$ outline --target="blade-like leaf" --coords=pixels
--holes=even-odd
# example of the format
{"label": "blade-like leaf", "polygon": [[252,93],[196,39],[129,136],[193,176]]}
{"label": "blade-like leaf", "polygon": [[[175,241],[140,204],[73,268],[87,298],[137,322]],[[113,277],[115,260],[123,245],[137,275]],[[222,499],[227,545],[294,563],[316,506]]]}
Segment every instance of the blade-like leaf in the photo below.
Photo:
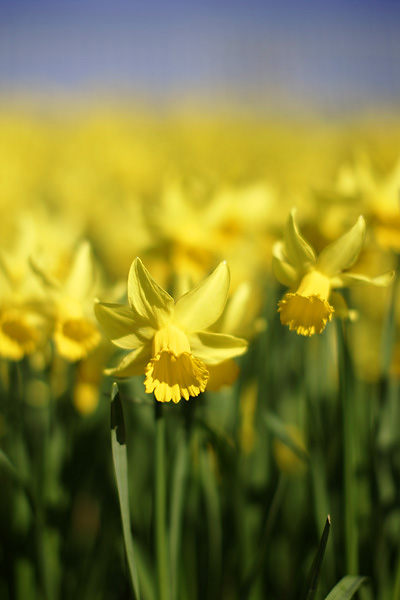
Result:
{"label": "blade-like leaf", "polygon": [[37,509],[35,498],[34,498],[30,487],[20,476],[17,471],[15,467],[5,453],[0,448],[0,470],[4,470],[8,475],[13,482],[21,487],[25,493],[30,506],[34,515],[37,511]]}
{"label": "blade-like leaf", "polygon": [[122,523],[125,547],[130,576],[135,599],[140,600],[139,586],[132,538],[131,533],[128,485],[127,463],[126,440],[123,411],[117,384],[113,383],[111,395],[111,436],[112,452],[120,505]]}
{"label": "blade-like leaf", "polygon": [[349,575],[342,578],[326,597],[325,600],[350,600],[362,584],[366,582],[367,578],[360,576],[351,576]]}
{"label": "blade-like leaf", "polygon": [[307,588],[306,589],[306,595],[304,596],[305,600],[314,600],[317,589],[320,573],[321,568],[329,535],[331,520],[329,515],[328,515],[322,535],[319,544],[318,549],[316,554],[310,571]]}

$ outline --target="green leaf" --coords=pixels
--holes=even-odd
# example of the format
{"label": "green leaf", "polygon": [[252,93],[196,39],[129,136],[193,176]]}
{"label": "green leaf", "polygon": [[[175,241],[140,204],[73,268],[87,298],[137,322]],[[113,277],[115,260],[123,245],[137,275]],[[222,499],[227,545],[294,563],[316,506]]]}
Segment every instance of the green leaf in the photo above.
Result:
{"label": "green leaf", "polygon": [[179,572],[182,562],[181,554],[182,532],[185,500],[188,478],[189,454],[188,441],[186,437],[186,432],[181,431],[177,441],[177,446],[172,475],[172,491],[170,509],[170,551],[171,577],[172,599],[177,598],[177,592],[179,576]]}
{"label": "green leaf", "polygon": [[310,571],[306,594],[305,597],[304,595],[305,600],[313,600],[316,593],[322,564],[329,535],[331,520],[328,514],[325,525],[313,563]]}
{"label": "green leaf", "polygon": [[21,478],[17,470],[5,453],[0,448],[0,469],[3,469],[14,483],[22,488],[25,493],[30,506],[34,515],[37,511],[36,502],[31,490],[30,485]]}
{"label": "green leaf", "polygon": [[366,582],[367,578],[362,576],[351,576],[349,575],[342,578],[326,597],[325,600],[348,600],[352,597],[362,584]]}
{"label": "green leaf", "polygon": [[123,411],[117,384],[113,383],[111,395],[111,438],[112,452],[120,506],[123,531],[126,554],[134,596],[136,600],[140,599],[139,585],[131,531],[129,503],[127,463],[126,440]]}

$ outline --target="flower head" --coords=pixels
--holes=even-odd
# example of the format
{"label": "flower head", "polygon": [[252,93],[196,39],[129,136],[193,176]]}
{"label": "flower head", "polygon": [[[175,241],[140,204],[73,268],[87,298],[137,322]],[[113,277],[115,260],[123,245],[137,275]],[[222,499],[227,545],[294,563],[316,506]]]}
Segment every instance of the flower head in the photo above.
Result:
{"label": "flower head", "polygon": [[101,336],[94,318],[92,305],[95,286],[95,266],[88,241],[83,241],[78,246],[72,258],[72,263],[68,273],[63,282],[53,277],[49,269],[38,264],[32,259],[32,266],[42,282],[52,301],[49,309],[54,325],[53,335],[57,353],[68,361],[73,362],[86,358],[99,344],[101,340]]}
{"label": "flower head", "polygon": [[370,284],[377,286],[384,286],[390,284],[394,273],[390,272],[378,277],[372,278],[347,271],[356,261],[363,245],[365,234],[365,221],[361,215],[354,226],[337,240],[325,247],[318,256],[312,247],[300,234],[295,218],[295,211],[293,209],[287,223],[283,241],[276,244],[273,249],[273,268],[276,278],[291,289],[278,304],[281,322],[301,335],[310,336],[323,331],[327,322],[331,320],[335,310],[339,315],[343,310],[344,302],[341,296],[332,291],[336,288]]}
{"label": "flower head", "polygon": [[96,317],[113,343],[122,348],[133,351],[123,358],[117,368],[109,369],[105,372],[122,378],[145,373],[145,389],[147,393],[153,393],[159,402],[179,402],[182,397],[188,400],[206,389],[209,376],[207,365],[214,365],[244,353],[247,346],[247,341],[232,335],[206,331],[220,316],[225,306],[229,287],[229,271],[226,263],[222,263],[198,286],[182,296],[176,301],[156,283],[140,260],[136,258],[133,262],[128,276],[128,296],[129,306],[99,302],[95,304]]}

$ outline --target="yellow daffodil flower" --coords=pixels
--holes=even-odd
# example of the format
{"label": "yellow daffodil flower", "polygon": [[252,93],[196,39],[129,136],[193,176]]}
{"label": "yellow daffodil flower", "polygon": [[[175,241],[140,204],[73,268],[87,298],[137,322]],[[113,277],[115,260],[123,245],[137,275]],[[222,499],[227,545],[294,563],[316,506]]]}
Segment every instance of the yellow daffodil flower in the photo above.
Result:
{"label": "yellow daffodil flower", "polygon": [[33,354],[37,349],[43,346],[48,335],[48,322],[42,313],[41,308],[45,298],[41,289],[28,267],[13,270],[14,265],[19,266],[18,261],[13,261],[11,256],[1,253],[0,255],[0,356],[13,361],[18,361],[29,355]]}
{"label": "yellow daffodil flower", "polygon": [[86,358],[90,352],[100,344],[101,336],[94,317],[92,305],[95,285],[95,269],[90,246],[87,241],[83,241],[78,247],[74,254],[69,272],[63,283],[57,280],[43,267],[38,265],[33,258],[32,265],[37,275],[41,278],[43,285],[47,288],[52,301],[49,312],[54,322],[54,331],[53,335],[57,353],[68,361],[73,362]]}
{"label": "yellow daffodil flower", "polygon": [[145,373],[145,389],[147,393],[153,393],[159,402],[179,402],[182,397],[188,400],[206,389],[209,376],[207,365],[213,365],[244,353],[248,344],[245,340],[231,335],[206,331],[221,315],[227,299],[230,278],[227,264],[223,262],[198,286],[182,296],[176,301],[156,283],[140,260],[136,257],[131,266],[128,279],[128,296],[129,306],[99,302],[95,304],[96,317],[113,343],[122,348],[133,351],[123,358],[116,368],[106,370],[107,374],[124,377]]}
{"label": "yellow daffodil flower", "polygon": [[306,336],[322,332],[327,322],[331,320],[336,306],[343,307],[343,298],[335,296],[334,289],[359,285],[385,286],[391,282],[394,273],[390,272],[378,277],[372,278],[346,271],[354,264],[361,250],[365,235],[365,221],[361,215],[354,226],[336,241],[330,244],[317,256],[313,248],[301,235],[295,220],[295,211],[292,210],[287,223],[283,241],[275,243],[273,250],[273,270],[276,278],[284,285],[291,289],[278,304],[279,308],[281,323],[300,334]]}

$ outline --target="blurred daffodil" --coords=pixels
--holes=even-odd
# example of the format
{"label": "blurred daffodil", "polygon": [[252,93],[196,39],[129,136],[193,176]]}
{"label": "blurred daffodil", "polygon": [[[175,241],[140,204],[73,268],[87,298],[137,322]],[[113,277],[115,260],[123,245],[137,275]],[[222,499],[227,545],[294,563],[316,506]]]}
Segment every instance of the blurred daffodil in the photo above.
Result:
{"label": "blurred daffodil", "polygon": [[346,271],[356,262],[363,245],[365,234],[365,221],[361,215],[354,226],[337,240],[327,246],[317,255],[312,247],[300,234],[295,218],[295,211],[292,209],[286,226],[283,241],[277,242],[273,249],[273,270],[276,278],[284,285],[291,289],[278,304],[281,322],[299,334],[309,336],[323,331],[327,322],[331,320],[336,308],[341,312],[343,307],[343,298],[332,291],[336,288],[370,284],[377,286],[389,285],[393,277],[393,271],[374,278]]}
{"label": "blurred daffodil", "polygon": [[308,455],[303,435],[296,425],[289,424],[284,428],[282,437],[276,437],[273,442],[273,452],[278,468],[284,473],[288,475],[301,475],[305,472],[307,465],[307,459]]}
{"label": "blurred daffodil", "polygon": [[41,288],[27,265],[22,269],[13,271],[13,266],[18,263],[12,261],[12,257],[1,252],[0,260],[0,356],[13,361],[18,361],[31,354],[44,345],[48,334],[48,322],[41,309],[45,298]]}
{"label": "blurred daffodil", "polygon": [[128,296],[129,306],[99,302],[95,304],[96,317],[113,343],[122,348],[133,351],[124,358],[116,368],[108,369],[105,373],[119,377],[127,377],[145,373],[145,391],[154,394],[159,402],[179,402],[182,397],[188,400],[206,389],[209,376],[207,365],[214,365],[244,353],[248,344],[245,340],[231,335],[206,331],[221,315],[227,299],[230,278],[227,264],[223,262],[198,286],[182,296],[176,301],[156,283],[140,260],[136,258],[133,262],[128,276]]}
{"label": "blurred daffodil", "polygon": [[32,259],[32,265],[35,271],[40,277],[44,285],[48,290],[53,306],[48,310],[54,321],[54,339],[57,353],[69,361],[73,362],[86,358],[91,351],[100,343],[101,337],[94,317],[92,304],[95,293],[95,270],[90,245],[87,241],[83,241],[75,251],[69,271],[63,283],[57,280],[43,267],[37,264]]}

